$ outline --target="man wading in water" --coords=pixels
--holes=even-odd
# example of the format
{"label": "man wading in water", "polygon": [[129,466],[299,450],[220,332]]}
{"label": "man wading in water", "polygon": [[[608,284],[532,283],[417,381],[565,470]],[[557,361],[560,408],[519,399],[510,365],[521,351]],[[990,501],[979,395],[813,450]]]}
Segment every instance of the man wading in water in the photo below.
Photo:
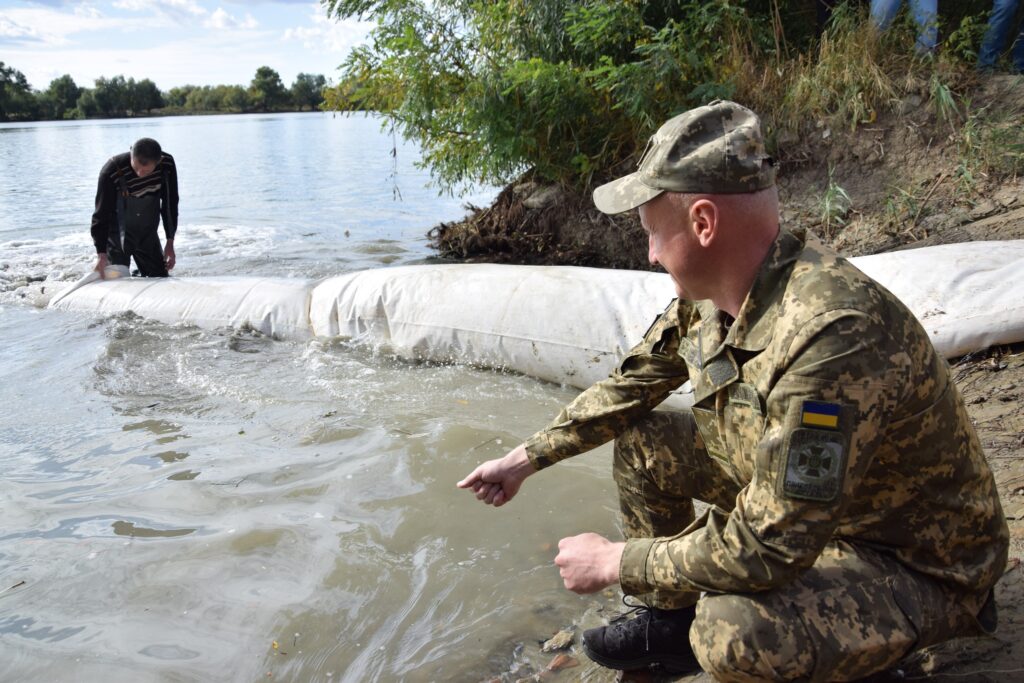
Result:
{"label": "man wading in water", "polygon": [[[526,478],[538,470],[615,439],[614,471],[627,541],[615,543],[591,532],[561,540],[555,562],[568,589],[589,594],[616,583],[647,606],[630,618],[584,632],[583,649],[597,663],[622,671],[656,664],[678,673],[704,669],[719,680],[849,681],[886,669],[917,648],[995,627],[992,589],[1007,562],[1008,531],[989,467],[948,368],[915,318],[893,295],[800,229],[780,229],[775,170],[765,154],[759,120],[750,110],[721,100],[672,118],[653,136],[636,172],[596,189],[594,203],[607,214],[637,209],[649,241],[649,259],[670,273],[679,295],[610,377],[584,391],[546,428],[501,458],[483,463],[458,484],[489,505],[501,506],[513,498]],[[683,413],[651,411],[686,380],[692,381],[694,407]],[[695,520],[692,498],[710,503],[710,510]]]}
{"label": "man wading in water", "polygon": [[[146,277],[166,277],[175,264],[174,238],[178,216],[178,182],[173,157],[162,151],[158,142],[149,138],[141,138],[132,145],[130,152],[112,156],[102,168],[99,176],[95,210],[92,218],[91,233],[98,257],[95,269],[102,277],[108,264],[130,266],[129,258],[134,258],[139,274]],[[162,218],[167,245],[162,249],[156,230]]]}

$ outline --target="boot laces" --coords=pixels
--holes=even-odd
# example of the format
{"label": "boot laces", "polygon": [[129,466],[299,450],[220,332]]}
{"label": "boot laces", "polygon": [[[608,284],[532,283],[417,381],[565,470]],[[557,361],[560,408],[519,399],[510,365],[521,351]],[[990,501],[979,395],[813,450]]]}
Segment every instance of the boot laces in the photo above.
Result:
{"label": "boot laces", "polygon": [[631,617],[635,620],[646,617],[645,622],[644,637],[645,651],[650,651],[649,638],[650,625],[654,614],[653,610],[648,605],[641,603],[637,604],[633,604],[626,599],[632,596],[623,595],[622,602],[628,609],[620,613],[611,619],[609,623],[613,624]]}

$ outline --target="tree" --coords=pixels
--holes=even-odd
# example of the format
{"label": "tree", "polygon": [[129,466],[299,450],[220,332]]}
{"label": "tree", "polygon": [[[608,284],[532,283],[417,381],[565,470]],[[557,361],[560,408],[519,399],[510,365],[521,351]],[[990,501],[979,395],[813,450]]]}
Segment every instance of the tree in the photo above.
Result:
{"label": "tree", "polygon": [[89,89],[83,88],[82,92],[77,101],[74,114],[75,118],[89,118],[97,115],[99,111],[95,100],[93,91]]}
{"label": "tree", "polygon": [[148,113],[153,109],[163,108],[164,101],[159,89],[151,79],[144,79],[136,83],[130,80],[131,102],[131,111],[136,114],[143,111]]}
{"label": "tree", "polygon": [[291,87],[291,96],[293,104],[301,111],[307,106],[314,111],[324,100],[323,90],[326,86],[326,80],[324,76],[319,74],[313,74],[299,73]]}
{"label": "tree", "polygon": [[226,86],[226,92],[223,99],[223,107],[227,110],[241,112],[248,110],[252,104],[248,92],[242,86],[234,85],[232,86]]}
{"label": "tree", "polygon": [[505,184],[530,167],[543,179],[586,186],[595,172],[621,164],[658,125],[672,115],[715,97],[731,96],[747,50],[779,50],[776,16],[807,4],[796,0],[587,0],[493,0],[484,3],[455,0],[323,0],[329,14],[335,18],[364,17],[377,23],[368,41],[351,52],[343,67],[342,79],[360,85],[355,93],[332,93],[336,100],[357,101],[382,113],[423,150],[423,159],[443,188],[482,181]]}
{"label": "tree", "polygon": [[109,79],[102,77],[95,80],[95,85],[92,94],[98,113],[103,116],[112,117],[125,116],[131,106],[131,97],[129,84],[122,74]]}
{"label": "tree", "polygon": [[266,112],[285,104],[288,98],[287,92],[278,72],[267,66],[262,66],[257,69],[255,76],[250,85],[249,91],[254,107]]}
{"label": "tree", "polygon": [[51,81],[47,89],[41,97],[41,106],[43,115],[48,118],[63,119],[73,115],[75,109],[82,90],[75,82],[70,75],[66,74]]}
{"label": "tree", "polygon": [[22,72],[6,65],[0,60],[0,122],[15,119],[29,119],[36,118],[38,114],[38,106],[35,95]]}
{"label": "tree", "polygon": [[165,99],[167,106],[183,108],[185,105],[189,93],[197,87],[189,84],[182,86],[171,88]]}

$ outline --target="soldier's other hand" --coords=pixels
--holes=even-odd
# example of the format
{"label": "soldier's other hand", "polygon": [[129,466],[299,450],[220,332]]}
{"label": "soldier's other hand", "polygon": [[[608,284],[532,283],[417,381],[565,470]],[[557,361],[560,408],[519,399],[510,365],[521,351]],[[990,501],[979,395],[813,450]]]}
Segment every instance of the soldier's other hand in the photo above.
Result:
{"label": "soldier's other hand", "polygon": [[105,253],[97,253],[97,261],[94,269],[99,275],[101,279],[105,279],[105,270],[108,265],[108,255]]}
{"label": "soldier's other hand", "polygon": [[515,496],[525,479],[536,471],[530,462],[524,446],[520,445],[501,458],[488,461],[481,464],[456,485],[460,488],[472,490],[477,498],[486,504],[501,507]]}
{"label": "soldier's other hand", "polygon": [[619,582],[619,567],[625,543],[614,543],[596,533],[588,532],[580,535],[564,538],[558,544],[559,552],[554,561],[559,568],[559,572],[567,589],[580,594],[593,593]]}
{"label": "soldier's other hand", "polygon": [[172,241],[168,240],[165,247],[164,252],[165,266],[168,271],[172,270],[175,267],[176,259],[174,247]]}

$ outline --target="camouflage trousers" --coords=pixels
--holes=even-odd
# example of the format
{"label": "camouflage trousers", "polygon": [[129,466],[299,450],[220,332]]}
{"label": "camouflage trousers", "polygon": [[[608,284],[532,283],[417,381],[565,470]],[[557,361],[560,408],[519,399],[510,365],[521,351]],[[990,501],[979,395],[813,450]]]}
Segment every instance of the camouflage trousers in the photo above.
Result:
{"label": "camouflage trousers", "polygon": [[[636,596],[649,605],[671,609],[697,604],[696,618],[690,632],[690,644],[703,668],[721,681],[851,681],[892,666],[912,650],[977,630],[976,615],[985,599],[956,597],[938,583],[869,548],[838,539],[828,544],[814,565],[790,583],[776,590],[746,594],[708,594],[662,591]],[[728,470],[704,451],[691,413],[654,412],[615,440],[614,471],[626,537],[664,537],[678,534],[695,520],[693,498],[730,511],[741,488]]]}

